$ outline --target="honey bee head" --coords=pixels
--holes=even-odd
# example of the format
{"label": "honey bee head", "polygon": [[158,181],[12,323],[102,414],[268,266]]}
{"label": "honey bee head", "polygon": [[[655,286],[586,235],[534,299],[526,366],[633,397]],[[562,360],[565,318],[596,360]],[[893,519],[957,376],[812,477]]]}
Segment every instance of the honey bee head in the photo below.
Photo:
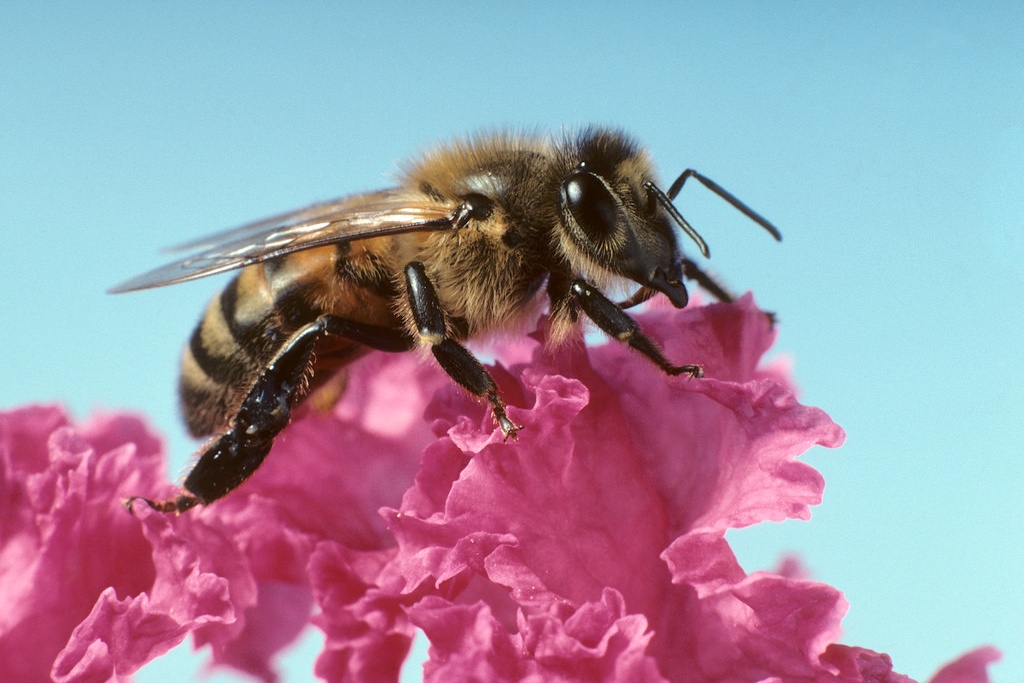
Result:
{"label": "honey bee head", "polygon": [[[676,213],[670,200],[653,182],[653,166],[645,151],[624,135],[613,131],[590,129],[564,144],[560,157],[560,172],[564,174],[559,186],[560,232],[560,247],[573,269],[599,281],[603,273],[624,277],[666,295],[676,308],[685,306],[689,297],[683,282],[682,253],[677,240],[673,217]],[[703,241],[695,237],[702,249]]]}

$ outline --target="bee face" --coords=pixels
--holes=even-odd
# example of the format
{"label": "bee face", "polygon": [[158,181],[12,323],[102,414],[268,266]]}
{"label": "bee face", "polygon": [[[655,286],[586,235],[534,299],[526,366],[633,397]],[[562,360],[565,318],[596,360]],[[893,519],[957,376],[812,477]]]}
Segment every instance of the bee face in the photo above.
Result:
{"label": "bee face", "polygon": [[652,166],[646,154],[623,137],[606,132],[590,132],[569,145],[568,160],[574,165],[559,185],[559,205],[564,237],[563,248],[573,261],[588,259],[598,268],[629,279],[666,295],[676,307],[686,306],[688,296],[683,282],[682,254],[673,227],[654,190]]}
{"label": "bee face", "polygon": [[[237,269],[242,272],[214,299],[185,349],[180,393],[187,423],[195,436],[213,434],[184,483],[185,491],[173,500],[147,503],[160,510],[177,512],[218,499],[239,485],[259,466],[309,388],[325,384],[333,372],[372,349],[394,352],[425,346],[456,383],[489,403],[495,420],[507,439],[519,429],[510,418],[491,375],[461,343],[475,335],[520,329],[535,321],[536,301],[544,288],[549,302],[549,339],[558,342],[584,315],[610,336],[632,347],[669,375],[702,376],[699,364],[672,365],[624,309],[661,292],[678,308],[687,304],[684,274],[724,302],[732,299],[725,289],[683,254],[677,236],[681,229],[707,257],[707,246],[671,201],[692,176],[778,238],[776,229],[709,178],[688,169],[665,192],[655,183],[653,166],[646,152],[621,132],[590,128],[579,135],[556,139],[500,134],[453,143],[424,155],[405,170],[395,188],[347,197],[276,216],[185,245],[194,254],[126,282],[112,291],[122,292],[166,285]],[[616,305],[602,290],[613,280],[630,279],[641,287],[628,301]]]}

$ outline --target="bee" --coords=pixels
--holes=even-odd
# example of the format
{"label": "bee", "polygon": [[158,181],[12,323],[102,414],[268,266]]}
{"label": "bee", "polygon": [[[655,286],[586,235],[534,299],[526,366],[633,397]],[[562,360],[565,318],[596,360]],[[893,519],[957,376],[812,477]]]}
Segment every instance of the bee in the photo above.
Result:
{"label": "bee", "polygon": [[[606,334],[638,351],[668,375],[703,376],[699,364],[673,365],[625,310],[661,293],[678,309],[687,305],[686,276],[724,302],[733,300],[725,289],[681,252],[676,233],[682,232],[708,257],[708,245],[672,203],[688,179],[694,178],[778,239],[779,230],[716,183],[692,169],[684,171],[665,192],[656,184],[652,162],[646,150],[620,131],[592,127],[577,133],[549,137],[498,133],[463,139],[427,152],[405,167],[395,187],[327,202],[272,217],[181,246],[193,254],[112,288],[116,293],[170,285],[233,270],[241,270],[209,305],[184,350],[180,384],[181,406],[190,433],[209,437],[177,497],[165,501],[141,500],[161,512],[179,512],[217,500],[236,488],[257,469],[301,400],[351,361],[372,350],[402,352],[425,346],[455,383],[487,402],[506,440],[521,428],[510,419],[493,378],[462,342],[493,333],[525,328],[547,296],[551,342],[563,341],[584,315]],[[633,295],[617,304],[605,292],[622,282],[639,286]]]}

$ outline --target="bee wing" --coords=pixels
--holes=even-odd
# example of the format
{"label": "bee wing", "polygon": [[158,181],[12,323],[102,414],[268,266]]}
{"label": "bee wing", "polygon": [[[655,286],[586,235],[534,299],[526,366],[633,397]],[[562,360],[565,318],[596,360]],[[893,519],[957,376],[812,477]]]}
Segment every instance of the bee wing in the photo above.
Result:
{"label": "bee wing", "polygon": [[237,269],[294,252],[334,243],[412,232],[450,229],[455,225],[455,206],[427,200],[403,190],[386,190],[381,192],[347,197],[271,217],[180,245],[172,251],[191,251],[190,255],[119,284],[108,291],[112,293],[128,292],[179,283]]}

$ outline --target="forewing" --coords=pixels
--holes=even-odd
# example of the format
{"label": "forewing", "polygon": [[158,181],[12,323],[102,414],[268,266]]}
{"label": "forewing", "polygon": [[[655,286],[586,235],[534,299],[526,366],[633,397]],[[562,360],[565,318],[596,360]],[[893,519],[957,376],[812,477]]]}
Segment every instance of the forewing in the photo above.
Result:
{"label": "forewing", "polygon": [[111,289],[111,294],[158,287],[192,280],[240,268],[294,252],[325,245],[374,237],[420,231],[444,230],[453,227],[455,207],[427,199],[420,195],[397,189],[368,194],[351,196],[278,215],[175,247],[174,251],[192,251],[191,255],[133,278]]}

